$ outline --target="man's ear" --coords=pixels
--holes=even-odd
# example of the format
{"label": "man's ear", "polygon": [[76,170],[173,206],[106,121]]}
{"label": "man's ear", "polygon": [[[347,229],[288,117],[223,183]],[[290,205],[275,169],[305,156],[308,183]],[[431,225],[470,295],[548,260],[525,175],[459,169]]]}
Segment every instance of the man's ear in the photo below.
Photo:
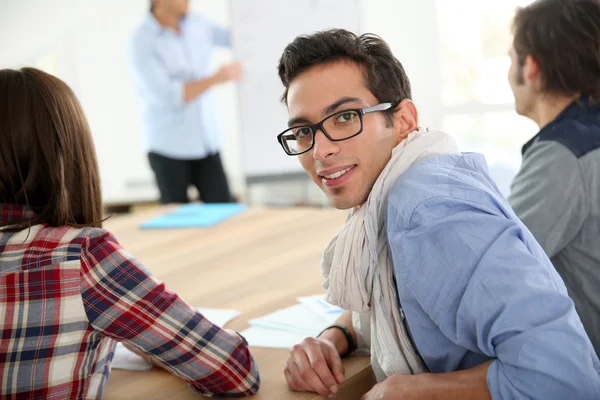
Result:
{"label": "man's ear", "polygon": [[398,135],[398,143],[403,140],[412,132],[418,128],[418,112],[415,105],[411,99],[404,99],[395,108],[393,129]]}
{"label": "man's ear", "polygon": [[531,55],[527,55],[524,62],[523,67],[523,74],[525,82],[530,86],[535,89],[539,91],[543,90],[543,85],[540,66],[537,60]]}

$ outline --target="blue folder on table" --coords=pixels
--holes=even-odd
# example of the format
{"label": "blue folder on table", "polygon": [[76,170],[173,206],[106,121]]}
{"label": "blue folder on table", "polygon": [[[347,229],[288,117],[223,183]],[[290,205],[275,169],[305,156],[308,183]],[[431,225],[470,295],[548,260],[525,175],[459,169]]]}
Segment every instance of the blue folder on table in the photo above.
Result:
{"label": "blue folder on table", "polygon": [[240,213],[244,212],[247,208],[245,205],[233,203],[225,203],[221,204],[187,204],[179,207],[163,215],[154,218],[140,225],[142,229],[157,229],[180,228],[205,227],[211,226]]}

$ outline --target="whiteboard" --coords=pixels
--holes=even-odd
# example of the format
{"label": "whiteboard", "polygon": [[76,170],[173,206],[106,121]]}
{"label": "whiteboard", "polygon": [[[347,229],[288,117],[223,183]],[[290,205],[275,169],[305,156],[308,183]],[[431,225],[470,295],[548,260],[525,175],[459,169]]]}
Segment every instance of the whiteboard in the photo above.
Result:
{"label": "whiteboard", "polygon": [[232,42],[234,54],[244,65],[244,76],[239,85],[239,100],[240,124],[243,164],[246,177],[267,176],[303,172],[297,157],[286,156],[275,137],[287,127],[288,116],[286,107],[280,100],[284,88],[279,79],[277,69],[278,61],[284,49],[296,36],[330,28],[341,28],[360,33],[359,0],[231,0],[232,20]]}

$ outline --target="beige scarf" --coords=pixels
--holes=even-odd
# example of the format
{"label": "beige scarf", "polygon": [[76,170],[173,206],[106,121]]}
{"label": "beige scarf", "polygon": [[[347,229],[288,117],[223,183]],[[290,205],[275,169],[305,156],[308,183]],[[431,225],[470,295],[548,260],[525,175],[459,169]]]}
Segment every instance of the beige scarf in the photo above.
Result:
{"label": "beige scarf", "polygon": [[421,128],[413,132],[393,150],[391,158],[375,183],[366,203],[354,210],[341,230],[330,243],[325,251],[321,267],[325,281],[323,286],[327,290],[326,301],[347,310],[351,310],[361,315],[354,315],[354,326],[359,337],[359,344],[367,344],[371,353],[371,360],[378,382],[394,374],[411,374],[424,372],[425,368],[412,345],[400,314],[388,246],[385,219],[388,192],[403,173],[412,165],[432,155],[458,153],[456,142],[452,137],[440,131],[430,131]]}

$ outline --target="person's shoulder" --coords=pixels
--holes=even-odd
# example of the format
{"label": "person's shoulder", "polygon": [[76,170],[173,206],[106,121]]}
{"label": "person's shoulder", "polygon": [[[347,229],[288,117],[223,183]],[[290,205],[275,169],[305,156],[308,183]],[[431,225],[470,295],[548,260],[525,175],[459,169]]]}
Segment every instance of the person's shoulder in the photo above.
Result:
{"label": "person's shoulder", "polygon": [[146,45],[152,40],[153,34],[149,30],[144,28],[145,27],[140,26],[133,32],[129,40],[129,46],[133,48],[138,48]]}
{"label": "person's shoulder", "polygon": [[426,204],[441,204],[447,206],[449,211],[455,203],[476,202],[481,202],[499,195],[498,190],[489,174],[484,156],[476,153],[462,153],[458,154],[448,154],[432,156],[412,166],[401,176],[392,187],[388,195],[388,215],[402,218],[407,227],[416,210]]}
{"label": "person's shoulder", "polygon": [[85,245],[86,241],[105,237],[110,234],[105,230],[101,228],[89,227],[73,227],[68,225],[56,227],[43,224],[34,226],[35,237],[34,240],[39,240],[37,239],[52,237],[56,242],[72,244],[73,245],[78,244]]}
{"label": "person's shoulder", "polygon": [[600,111],[589,113],[578,118],[572,118],[553,123],[543,129],[544,131],[540,138],[531,148],[544,144],[553,143],[563,145],[575,158],[580,158],[591,152],[600,148]]}
{"label": "person's shoulder", "polygon": [[99,248],[107,246],[114,247],[120,247],[119,243],[112,233],[107,230],[103,228],[91,227],[86,227],[79,230],[79,236],[82,240],[82,244],[84,251],[93,251]]}
{"label": "person's shoulder", "polygon": [[553,175],[557,172],[554,167],[558,164],[562,166],[561,171],[576,169],[579,162],[580,157],[588,153],[583,143],[575,138],[570,138],[565,134],[558,134],[550,136],[545,136],[533,142],[527,149],[523,156],[523,163],[521,164],[520,173],[535,171],[536,175]]}
{"label": "person's shoulder", "polygon": [[82,229],[80,234],[83,238],[81,246],[81,252],[80,259],[83,273],[88,274],[98,267],[102,268],[107,272],[130,267],[126,262],[132,260],[132,256],[123,248],[111,232],[102,228],[87,227]]}
{"label": "person's shoulder", "polygon": [[429,157],[411,166],[399,177],[390,190],[388,197],[388,202],[392,205],[402,208],[412,209],[418,204],[429,198],[443,195],[447,192],[451,173],[461,161],[463,154],[443,154]]}
{"label": "person's shoulder", "polygon": [[138,24],[133,30],[129,39],[129,45],[131,49],[137,49],[144,48],[150,45],[153,41],[157,34],[156,30],[148,20],[149,16],[138,23]]}
{"label": "person's shoulder", "polygon": [[31,246],[45,247],[51,237],[53,245],[47,248],[51,252],[59,248],[61,249],[60,254],[65,255],[67,259],[74,259],[83,257],[95,248],[101,247],[102,243],[109,242],[117,244],[116,239],[107,231],[101,228],[89,227],[77,228],[79,227],[65,226],[56,227],[45,225],[36,225],[32,231]]}

